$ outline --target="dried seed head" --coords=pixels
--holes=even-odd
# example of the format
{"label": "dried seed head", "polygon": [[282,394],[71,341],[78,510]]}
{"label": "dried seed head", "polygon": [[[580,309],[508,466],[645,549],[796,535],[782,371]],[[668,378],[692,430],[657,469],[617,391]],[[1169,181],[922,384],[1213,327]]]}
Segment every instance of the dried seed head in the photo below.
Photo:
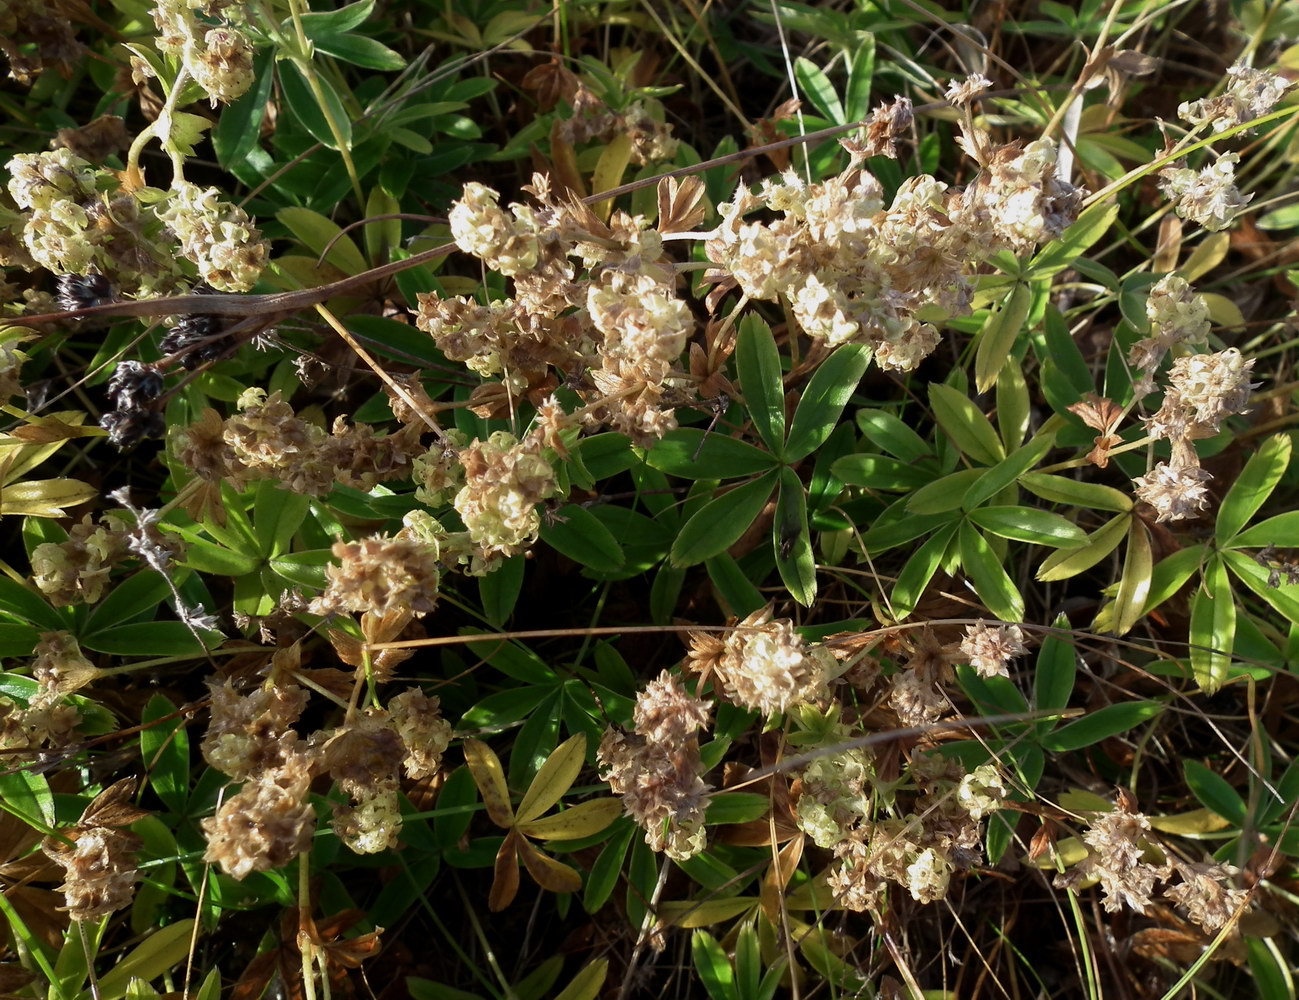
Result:
{"label": "dried seed head", "polygon": [[262,686],[244,696],[239,695],[230,680],[220,683],[209,681],[211,696],[211,720],[200,750],[208,764],[239,782],[283,767],[300,757],[305,748],[297,733],[290,728],[308,703],[308,692],[297,686]]}
{"label": "dried seed head", "polygon": [[1197,465],[1176,465],[1160,462],[1146,475],[1134,480],[1137,498],[1154,507],[1159,522],[1188,519],[1196,516],[1209,505],[1209,492],[1206,483],[1213,477]]}
{"label": "dried seed head", "polygon": [[332,827],[335,834],[357,854],[373,854],[397,846],[402,824],[399,795],[395,782],[374,789],[359,797],[354,804],[335,804]]}
{"label": "dried seed head", "polygon": [[1226,153],[1198,172],[1187,168],[1169,167],[1160,171],[1160,187],[1164,194],[1175,202],[1174,209],[1179,216],[1197,222],[1208,231],[1224,230],[1252,199],[1253,195],[1243,195],[1235,185],[1235,164],[1240,160],[1237,153]]}
{"label": "dried seed head", "polygon": [[158,218],[167,224],[179,241],[182,254],[196,265],[203,280],[216,291],[243,292],[252,288],[267,263],[268,247],[243,210],[232,204],[221,200],[219,191],[216,187],[204,188],[181,180],[176,185],[170,200],[156,212]]}
{"label": "dried seed head", "polygon": [[418,688],[410,688],[390,700],[388,707],[393,723],[406,749],[404,764],[407,775],[416,780],[436,774],[453,734],[451,724],[440,714],[440,699],[427,696]]}
{"label": "dried seed head", "polygon": [[1238,64],[1227,69],[1229,84],[1224,93],[1216,97],[1181,103],[1178,109],[1178,116],[1193,125],[1211,124],[1215,134],[1267,115],[1294,84],[1290,81],[1273,73]]}
{"label": "dried seed head", "polygon": [[1023,631],[1016,625],[989,626],[982,622],[968,627],[959,649],[968,659],[971,666],[983,677],[1008,676],[1008,661],[1027,652],[1023,639]]}
{"label": "dried seed head", "polygon": [[213,817],[202,820],[200,824],[207,839],[204,861],[217,864],[228,874],[240,881],[253,871],[266,871],[284,866],[310,848],[316,825],[315,814],[308,800],[310,769],[308,758],[296,756],[288,759],[280,769],[260,774],[222,804]]}
{"label": "dried seed head", "polygon": [[1173,867],[1182,879],[1182,883],[1164,889],[1164,895],[1186,909],[1190,919],[1210,935],[1216,935],[1242,907],[1250,895],[1248,891],[1237,887],[1234,881],[1240,870],[1231,865],[1208,862],[1185,863],[1174,860]]}
{"label": "dried seed head", "polygon": [[420,616],[433,610],[437,600],[440,575],[439,548],[434,542],[406,537],[378,535],[353,542],[335,542],[331,552],[340,563],[326,567],[327,589],[311,606],[312,613],[371,612],[382,615],[392,612],[410,611]]}

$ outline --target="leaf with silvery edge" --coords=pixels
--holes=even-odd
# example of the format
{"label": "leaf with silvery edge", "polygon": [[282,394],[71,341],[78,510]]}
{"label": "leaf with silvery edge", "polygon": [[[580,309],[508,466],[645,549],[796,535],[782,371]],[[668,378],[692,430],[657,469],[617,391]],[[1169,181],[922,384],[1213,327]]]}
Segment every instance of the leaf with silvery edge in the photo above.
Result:
{"label": "leaf with silvery edge", "polygon": [[1190,630],[1190,659],[1193,675],[1205,693],[1211,695],[1217,692],[1225,682],[1232,658],[1232,651],[1235,640],[1237,611],[1229,577],[1221,557],[1211,558],[1204,569],[1202,581],[1192,600]]}

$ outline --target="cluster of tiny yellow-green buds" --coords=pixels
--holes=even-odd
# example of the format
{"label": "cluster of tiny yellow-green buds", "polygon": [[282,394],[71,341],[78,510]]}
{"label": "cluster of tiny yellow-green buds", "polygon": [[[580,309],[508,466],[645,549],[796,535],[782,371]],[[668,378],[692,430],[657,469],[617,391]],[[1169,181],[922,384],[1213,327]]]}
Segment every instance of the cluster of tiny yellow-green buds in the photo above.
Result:
{"label": "cluster of tiny yellow-green buds", "polygon": [[195,264],[202,280],[216,290],[228,292],[243,292],[251,289],[267,263],[268,247],[243,209],[221,199],[217,187],[204,188],[185,181],[178,181],[167,203],[157,210],[157,215],[173,232],[185,257]]}
{"label": "cluster of tiny yellow-green buds", "polygon": [[[200,12],[216,15],[219,11],[209,10],[202,0],[161,0],[151,12],[158,30],[157,45],[160,51],[179,60],[190,75],[214,101],[229,103],[246,93],[254,81],[253,50],[250,40],[237,25],[229,22],[214,25],[198,16]],[[240,4],[220,8],[220,16],[238,14]]]}

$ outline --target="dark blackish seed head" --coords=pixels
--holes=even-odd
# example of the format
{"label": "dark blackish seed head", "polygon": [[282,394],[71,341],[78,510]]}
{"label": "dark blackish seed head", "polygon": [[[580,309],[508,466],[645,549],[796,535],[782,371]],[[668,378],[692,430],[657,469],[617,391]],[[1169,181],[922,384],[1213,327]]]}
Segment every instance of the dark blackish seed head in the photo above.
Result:
{"label": "dark blackish seed head", "polygon": [[78,275],[74,274],[62,274],[57,277],[57,300],[63,309],[69,311],[77,310],[110,303],[114,301],[115,293],[112,283],[107,277],[99,274]]}
{"label": "dark blackish seed head", "polygon": [[108,384],[109,393],[113,396],[117,407],[122,410],[142,409],[161,395],[164,386],[163,375],[154,366],[131,360],[125,360],[118,364]]}
{"label": "dark blackish seed head", "polygon": [[109,432],[109,441],[120,450],[127,450],[133,448],[147,438],[162,438],[165,434],[166,424],[162,413],[133,409],[112,411],[104,414],[100,421],[100,426]]}
{"label": "dark blackish seed head", "polygon": [[186,370],[192,370],[207,362],[216,360],[225,354],[229,348],[229,339],[221,336],[223,326],[219,317],[203,314],[190,314],[182,317],[161,340],[160,348],[166,355],[178,355],[180,363]]}

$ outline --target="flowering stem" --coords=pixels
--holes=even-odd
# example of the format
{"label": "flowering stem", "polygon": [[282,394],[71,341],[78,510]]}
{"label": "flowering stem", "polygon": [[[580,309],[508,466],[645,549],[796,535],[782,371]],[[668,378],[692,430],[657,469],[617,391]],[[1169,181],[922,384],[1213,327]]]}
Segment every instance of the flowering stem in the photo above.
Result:
{"label": "flowering stem", "polygon": [[189,76],[188,70],[182,66],[168,94],[164,105],[157,116],[136,138],[128,151],[126,173],[128,177],[144,180],[137,164],[144,148],[151,138],[158,137],[172,162],[174,174],[173,185],[184,179],[184,158],[170,142],[172,116]]}
{"label": "flowering stem", "polygon": [[311,905],[309,852],[305,852],[298,857],[299,877],[298,893],[299,899],[299,925],[297,939],[301,959],[304,997],[308,1000],[316,1000],[313,968],[314,946],[309,928],[311,924]]}

